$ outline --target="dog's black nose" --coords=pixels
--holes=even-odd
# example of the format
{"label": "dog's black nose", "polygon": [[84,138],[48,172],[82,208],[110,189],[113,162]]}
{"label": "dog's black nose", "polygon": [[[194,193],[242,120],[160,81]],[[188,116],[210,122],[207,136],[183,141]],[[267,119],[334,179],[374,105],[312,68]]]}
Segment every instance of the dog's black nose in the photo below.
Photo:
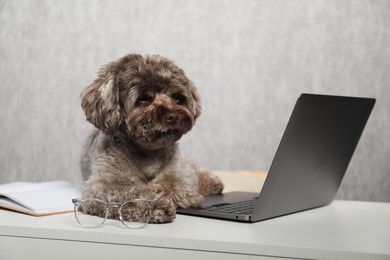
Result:
{"label": "dog's black nose", "polygon": [[172,126],[177,124],[178,123],[178,119],[179,119],[177,114],[176,113],[168,112],[167,114],[166,112],[165,118],[166,122],[170,125],[172,125]]}

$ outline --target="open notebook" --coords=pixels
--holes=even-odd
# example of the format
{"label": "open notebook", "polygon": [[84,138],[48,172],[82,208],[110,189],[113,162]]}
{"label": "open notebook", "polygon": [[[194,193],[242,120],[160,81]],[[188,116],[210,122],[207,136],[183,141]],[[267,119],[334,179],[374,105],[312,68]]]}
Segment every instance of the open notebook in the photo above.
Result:
{"label": "open notebook", "polygon": [[0,207],[27,214],[35,216],[40,216],[64,213],[73,211],[72,199],[80,197],[81,193],[80,190],[72,186],[72,184],[66,181],[52,181],[48,182],[17,182],[0,185]]}

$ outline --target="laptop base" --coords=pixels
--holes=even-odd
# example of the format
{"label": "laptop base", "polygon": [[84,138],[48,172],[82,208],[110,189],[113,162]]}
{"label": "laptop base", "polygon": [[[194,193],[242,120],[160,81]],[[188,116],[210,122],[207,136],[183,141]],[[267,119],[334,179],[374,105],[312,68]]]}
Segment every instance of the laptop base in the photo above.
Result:
{"label": "laptop base", "polygon": [[177,214],[190,215],[204,217],[214,218],[221,219],[238,221],[243,222],[251,222],[252,213],[235,213],[219,212],[214,208],[219,207],[224,207],[238,203],[242,202],[253,201],[257,201],[258,197],[258,193],[240,192],[230,192],[219,195],[215,195],[206,197],[200,208],[177,209]]}

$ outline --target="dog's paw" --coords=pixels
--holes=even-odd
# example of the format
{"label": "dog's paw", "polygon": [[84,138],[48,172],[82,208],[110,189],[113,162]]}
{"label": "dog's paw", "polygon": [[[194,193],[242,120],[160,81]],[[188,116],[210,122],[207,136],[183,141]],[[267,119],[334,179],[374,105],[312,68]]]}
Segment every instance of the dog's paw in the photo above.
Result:
{"label": "dog's paw", "polygon": [[173,207],[169,207],[164,209],[155,208],[153,212],[150,221],[150,223],[167,223],[171,222],[175,219],[176,215],[176,209],[173,205]]}
{"label": "dog's paw", "polygon": [[206,196],[220,194],[222,193],[224,186],[224,185],[221,180],[218,176],[206,170],[201,170],[197,172],[198,176],[199,184],[199,191],[202,195]]}
{"label": "dog's paw", "polygon": [[154,196],[156,202],[151,216],[150,223],[164,223],[171,222],[175,219],[176,215],[176,210],[175,205],[172,198],[172,189],[168,182],[161,184],[155,184],[151,185],[149,189]]}

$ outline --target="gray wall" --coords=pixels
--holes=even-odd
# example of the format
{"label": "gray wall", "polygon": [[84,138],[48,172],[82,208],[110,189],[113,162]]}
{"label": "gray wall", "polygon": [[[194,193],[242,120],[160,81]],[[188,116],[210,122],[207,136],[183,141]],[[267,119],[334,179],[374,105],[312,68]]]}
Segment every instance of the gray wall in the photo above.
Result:
{"label": "gray wall", "polygon": [[78,160],[82,143],[92,127],[85,121],[80,106],[79,94],[94,78],[100,66],[127,53],[160,54],[175,60],[187,73],[197,86],[203,98],[204,112],[193,131],[182,139],[181,144],[184,153],[198,161],[202,166],[217,170],[268,170],[294,103],[301,92],[376,97],[377,104],[350,165],[338,196],[344,199],[390,201],[390,112],[390,1],[357,1],[335,0],[319,1],[201,0],[191,1],[169,0],[78,1],[0,0],[0,183],[15,181],[37,181],[63,179],[80,184]]}

